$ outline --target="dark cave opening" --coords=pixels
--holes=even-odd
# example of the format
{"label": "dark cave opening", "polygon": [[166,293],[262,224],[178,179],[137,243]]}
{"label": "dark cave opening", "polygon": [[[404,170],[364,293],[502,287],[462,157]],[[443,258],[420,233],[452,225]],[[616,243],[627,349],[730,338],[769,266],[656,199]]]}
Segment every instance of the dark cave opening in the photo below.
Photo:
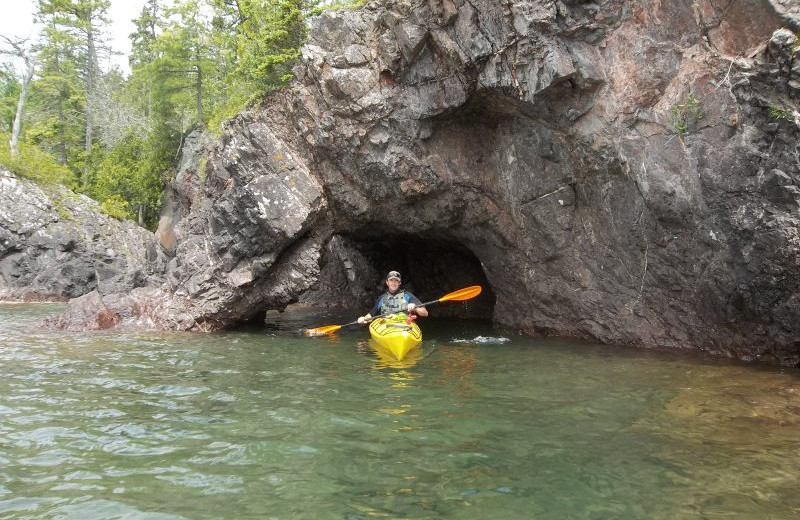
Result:
{"label": "dark cave opening", "polygon": [[362,304],[371,305],[384,290],[383,279],[390,270],[398,270],[403,276],[403,287],[424,302],[435,300],[451,292],[468,286],[479,285],[484,289],[478,297],[462,302],[454,301],[442,302],[430,308],[432,316],[443,316],[491,320],[493,314],[495,297],[479,260],[469,249],[456,241],[444,239],[402,234],[382,234],[367,236],[348,236],[348,244],[360,255],[362,267],[355,273],[364,279],[363,293],[366,299]]}

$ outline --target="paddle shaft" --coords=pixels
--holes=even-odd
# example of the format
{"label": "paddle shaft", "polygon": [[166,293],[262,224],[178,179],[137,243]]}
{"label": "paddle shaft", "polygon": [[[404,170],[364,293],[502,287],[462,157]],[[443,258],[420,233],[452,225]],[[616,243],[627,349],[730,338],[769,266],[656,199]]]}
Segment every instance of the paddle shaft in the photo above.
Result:
{"label": "paddle shaft", "polygon": [[[446,294],[438,299],[423,303],[415,306],[415,308],[424,307],[443,301],[462,301],[473,298],[479,294],[482,290],[480,286],[471,286]],[[315,335],[331,333],[344,327],[359,324],[359,320],[342,325],[332,325],[311,329],[307,329],[304,333],[308,335]],[[371,320],[398,313],[398,311],[387,312],[371,318]]]}

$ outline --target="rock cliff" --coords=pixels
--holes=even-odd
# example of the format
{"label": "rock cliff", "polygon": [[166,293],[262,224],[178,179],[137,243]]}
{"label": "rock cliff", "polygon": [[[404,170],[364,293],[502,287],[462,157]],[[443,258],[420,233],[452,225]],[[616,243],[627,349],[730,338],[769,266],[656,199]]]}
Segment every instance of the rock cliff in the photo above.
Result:
{"label": "rock cliff", "polygon": [[292,85],[228,124],[222,140],[186,168],[173,187],[177,207],[159,233],[171,254],[164,285],[74,300],[62,321],[67,325],[98,312],[167,328],[214,329],[231,325],[293,302],[368,305],[382,274],[391,267],[402,270],[423,300],[467,284],[483,283],[488,296],[458,311],[491,317],[500,324],[535,334],[567,335],[626,345],[703,349],[735,357],[797,365],[800,361],[800,60],[797,41],[800,9],[788,0],[652,2],[627,1],[471,0],[389,0],[372,2],[360,10],[324,13],[315,23]]}
{"label": "rock cliff", "polygon": [[130,222],[121,222],[101,213],[95,201],[62,188],[43,189],[31,182],[17,177],[10,172],[0,168],[0,300],[64,300],[96,291],[100,296],[127,292],[137,287],[161,284],[168,259],[151,233]]}

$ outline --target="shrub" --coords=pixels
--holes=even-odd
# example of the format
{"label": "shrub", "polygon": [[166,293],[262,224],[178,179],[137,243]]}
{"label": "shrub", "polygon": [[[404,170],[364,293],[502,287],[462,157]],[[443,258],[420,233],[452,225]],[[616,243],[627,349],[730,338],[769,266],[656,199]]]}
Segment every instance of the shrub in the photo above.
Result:
{"label": "shrub", "polygon": [[772,104],[769,108],[769,116],[772,118],[782,120],[787,120],[792,118],[792,114],[790,110],[783,109]]}
{"label": "shrub", "polygon": [[68,168],[60,163],[51,155],[43,151],[36,146],[22,142],[19,143],[19,152],[16,157],[11,157],[10,144],[10,133],[0,133],[0,163],[15,174],[43,185],[68,184],[72,181],[72,175]]}
{"label": "shrub", "polygon": [[99,205],[102,212],[112,217],[122,220],[133,220],[134,215],[130,208],[130,204],[118,194],[114,194],[107,198]]}
{"label": "shrub", "polygon": [[671,124],[676,131],[681,134],[686,134],[692,129],[703,116],[701,104],[691,91],[682,104],[674,105],[671,109],[671,115],[670,120]]}

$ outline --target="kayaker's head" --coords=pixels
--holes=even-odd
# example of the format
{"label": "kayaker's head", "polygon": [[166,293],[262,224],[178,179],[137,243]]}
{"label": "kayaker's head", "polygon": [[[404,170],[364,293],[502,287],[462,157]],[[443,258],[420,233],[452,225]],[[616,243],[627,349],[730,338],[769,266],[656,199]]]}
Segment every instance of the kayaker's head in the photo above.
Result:
{"label": "kayaker's head", "polygon": [[394,294],[399,288],[401,284],[401,274],[397,271],[390,271],[387,275],[385,281],[387,287],[390,293]]}

